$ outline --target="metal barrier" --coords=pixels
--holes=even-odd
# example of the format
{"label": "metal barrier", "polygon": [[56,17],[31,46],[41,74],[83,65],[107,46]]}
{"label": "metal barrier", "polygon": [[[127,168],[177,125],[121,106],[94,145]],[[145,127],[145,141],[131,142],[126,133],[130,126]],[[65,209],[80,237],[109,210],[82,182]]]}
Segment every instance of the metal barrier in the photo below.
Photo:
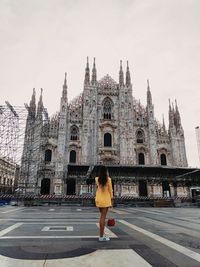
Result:
{"label": "metal barrier", "polygon": [[[24,204],[24,206],[31,206],[54,205],[68,205],[91,206],[95,206],[95,200],[94,196],[90,195],[76,196],[78,195],[65,195],[61,196],[51,195],[35,195],[31,194],[21,195],[16,195],[0,194],[0,205],[6,205],[13,201]],[[152,207],[182,207],[183,203],[192,204],[192,198],[186,197],[173,197],[169,198],[165,197],[140,197],[124,196],[119,197],[115,197],[114,202],[114,206],[119,206]]]}

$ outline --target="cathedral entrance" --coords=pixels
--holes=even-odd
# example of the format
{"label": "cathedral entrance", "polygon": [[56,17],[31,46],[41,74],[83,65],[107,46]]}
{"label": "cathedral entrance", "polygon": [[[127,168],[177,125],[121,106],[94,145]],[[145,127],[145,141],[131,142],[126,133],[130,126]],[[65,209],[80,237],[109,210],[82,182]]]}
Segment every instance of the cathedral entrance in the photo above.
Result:
{"label": "cathedral entrance", "polygon": [[163,195],[165,197],[170,197],[171,195],[169,183],[168,181],[162,181]]}
{"label": "cathedral entrance", "polygon": [[42,178],[41,185],[41,193],[40,191],[41,195],[48,195],[50,192],[50,179],[48,178],[44,178],[43,180]]}
{"label": "cathedral entrance", "polygon": [[75,195],[76,193],[76,182],[74,178],[70,178],[68,179],[67,180],[67,195]]}
{"label": "cathedral entrance", "polygon": [[139,180],[139,196],[148,196],[147,187],[147,181],[145,180]]}

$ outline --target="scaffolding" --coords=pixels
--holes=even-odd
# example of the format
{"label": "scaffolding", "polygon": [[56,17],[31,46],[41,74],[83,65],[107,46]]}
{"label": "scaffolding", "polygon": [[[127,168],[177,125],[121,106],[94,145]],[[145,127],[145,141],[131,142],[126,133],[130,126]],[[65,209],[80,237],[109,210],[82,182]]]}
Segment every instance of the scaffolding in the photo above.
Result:
{"label": "scaffolding", "polygon": [[196,136],[197,144],[198,152],[199,160],[200,162],[200,129],[198,125],[197,127],[195,127]]}
{"label": "scaffolding", "polygon": [[0,165],[0,191],[5,193],[6,192],[13,192],[15,186],[16,178],[19,174],[19,166],[20,164],[23,145],[25,125],[26,121],[27,114],[27,110],[23,107],[15,106],[11,105],[7,100],[4,105],[0,105],[0,160],[1,164]]}
{"label": "scaffolding", "polygon": [[26,108],[22,106],[13,106],[7,101],[6,100],[6,105],[1,105],[0,108],[0,157],[14,164],[16,164],[20,165],[22,152],[23,148],[25,129],[26,127],[26,123],[27,115],[28,113]]}
{"label": "scaffolding", "polygon": [[[0,192],[7,193],[7,188],[12,186],[12,192],[18,187],[21,182],[28,181],[33,170],[37,168],[38,163],[37,161],[33,162],[32,158],[32,154],[37,155],[39,151],[40,145],[40,135],[42,132],[37,134],[38,138],[35,138],[34,133],[34,129],[37,125],[32,121],[27,128],[28,122],[27,118],[31,116],[31,108],[26,104],[23,106],[15,106],[11,105],[7,100],[4,105],[0,105],[0,164]],[[43,107],[42,114],[42,118],[41,123],[43,130],[47,131],[44,135],[48,136],[48,128],[49,120],[47,110]],[[22,173],[21,163],[26,166],[25,167]],[[12,178],[14,181],[11,186],[11,169],[12,171]],[[28,142],[30,146],[30,141],[32,146],[26,147]],[[27,141],[26,136],[28,139]]]}

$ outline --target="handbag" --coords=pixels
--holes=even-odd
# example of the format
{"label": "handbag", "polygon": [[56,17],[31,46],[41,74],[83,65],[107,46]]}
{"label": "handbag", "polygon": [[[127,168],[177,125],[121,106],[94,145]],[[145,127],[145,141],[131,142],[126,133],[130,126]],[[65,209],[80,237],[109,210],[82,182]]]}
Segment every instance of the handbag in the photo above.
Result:
{"label": "handbag", "polygon": [[110,218],[109,220],[108,218],[107,225],[108,226],[110,227],[115,226],[115,219],[114,218]]}

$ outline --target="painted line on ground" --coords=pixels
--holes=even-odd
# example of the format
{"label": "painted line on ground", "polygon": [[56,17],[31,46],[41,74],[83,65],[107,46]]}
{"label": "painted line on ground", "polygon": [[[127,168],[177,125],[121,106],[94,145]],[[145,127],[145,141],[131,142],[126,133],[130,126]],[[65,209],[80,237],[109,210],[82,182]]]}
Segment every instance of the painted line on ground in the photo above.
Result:
{"label": "painted line on ground", "polygon": [[160,236],[146,230],[136,226],[130,223],[125,221],[126,220],[117,220],[121,223],[136,231],[137,231],[155,240],[173,249],[191,258],[199,262],[200,262],[200,254],[195,252],[180,245],[174,242]]}
{"label": "painted line on ground", "polygon": [[176,232],[181,233],[181,232],[189,235],[195,237],[200,238],[200,235],[199,230],[193,230],[186,228],[185,229],[183,225],[176,225],[171,222],[171,224],[168,220],[168,222],[163,222],[159,220],[158,222],[158,220],[144,217],[140,217],[141,220],[144,221],[145,221],[152,224],[153,225],[157,225],[162,227],[163,225],[163,228],[161,228],[166,230],[164,231],[169,231],[172,229],[168,229],[169,226],[173,228]]}
{"label": "painted line on ground", "polygon": [[6,211],[0,212],[2,213],[6,213],[15,212],[20,210],[24,210],[26,208],[16,208],[18,209],[14,209]]}
{"label": "painted line on ground", "polygon": [[22,223],[17,223],[1,231],[0,232],[0,238],[2,238],[2,236],[17,228],[21,226],[22,225],[24,224]]}
{"label": "painted line on ground", "polygon": [[109,212],[112,212],[120,215],[120,214],[124,215],[122,214],[131,214],[128,212],[123,210],[112,208],[114,209],[110,209]]}
{"label": "painted line on ground", "polygon": [[163,215],[168,214],[170,213],[159,211],[153,211],[141,209],[135,208],[130,208],[131,211],[137,211],[141,212],[148,213],[156,215]]}

